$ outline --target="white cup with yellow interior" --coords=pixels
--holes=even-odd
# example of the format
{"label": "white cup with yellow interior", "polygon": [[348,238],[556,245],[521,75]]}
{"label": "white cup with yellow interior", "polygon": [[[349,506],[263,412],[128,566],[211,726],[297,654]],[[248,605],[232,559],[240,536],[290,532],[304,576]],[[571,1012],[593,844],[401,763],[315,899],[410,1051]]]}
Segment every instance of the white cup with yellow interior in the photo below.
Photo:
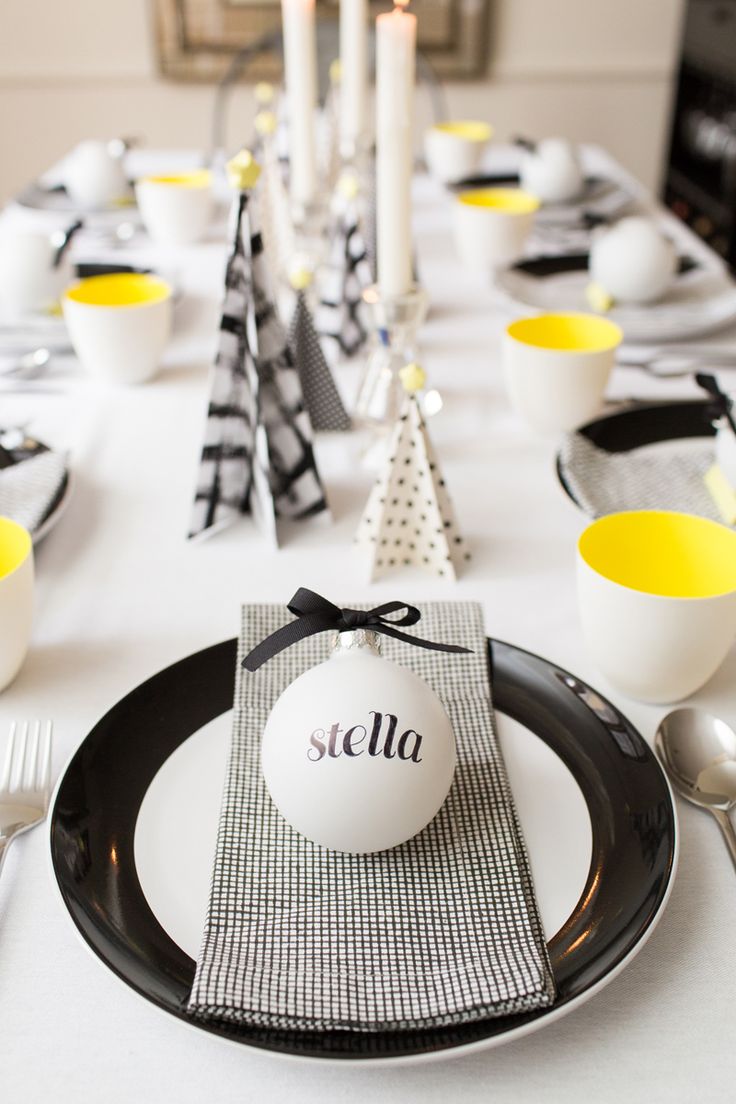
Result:
{"label": "white cup with yellow interior", "polygon": [[209,170],[201,169],[174,174],[145,176],[135,183],[135,195],[143,224],[152,239],[159,244],[167,246],[182,246],[198,242],[206,235],[212,216],[214,204],[213,196],[212,175]]}
{"label": "white cup with yellow interior", "polygon": [[486,122],[466,120],[437,123],[425,130],[425,157],[430,174],[441,183],[447,184],[461,181],[478,173],[481,168],[484,157],[493,135],[493,128]]}
{"label": "white cup with yellow interior", "polygon": [[616,351],[623,338],[621,329],[608,319],[582,313],[555,313],[518,319],[506,327],[503,350],[503,365],[507,391],[512,407],[534,430],[543,434],[554,434],[575,428],[599,412],[608,379],[614,364]]}
{"label": "white cup with yellow interior", "polygon": [[534,217],[540,205],[536,197],[518,188],[495,187],[463,191],[457,194],[454,201],[453,218],[456,247],[461,260],[471,269],[492,276],[496,269],[519,259],[523,254],[526,243],[533,226]]}
{"label": "white cup with yellow interior", "polygon": [[34,567],[32,540],[28,531],[16,522],[6,517],[0,517],[0,691],[6,688],[17,675],[25,659],[30,641],[33,616]]}
{"label": "white cup with yellow interior", "polygon": [[636,700],[669,704],[697,691],[719,669],[736,636],[736,531],[708,519],[670,511],[632,511],[606,515],[589,525],[579,538],[577,556],[578,604],[583,633],[593,660],[613,685]]}
{"label": "white cup with yellow interior", "polygon": [[62,300],[63,314],[73,347],[84,369],[93,377],[115,384],[136,384],[150,379],[156,372],[171,332],[172,322],[172,287],[160,277],[143,273],[113,273],[85,278],[68,288]]}

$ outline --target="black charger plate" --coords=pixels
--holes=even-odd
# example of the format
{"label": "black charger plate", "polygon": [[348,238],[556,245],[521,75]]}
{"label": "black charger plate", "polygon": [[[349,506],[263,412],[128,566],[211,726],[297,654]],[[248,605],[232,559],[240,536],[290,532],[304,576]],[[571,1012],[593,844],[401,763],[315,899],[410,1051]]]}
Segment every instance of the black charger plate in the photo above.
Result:
{"label": "black charger plate", "polygon": [[660,767],[644,740],[618,710],[584,683],[548,661],[502,642],[488,643],[496,708],[539,735],[570,769],[586,799],[592,827],[592,860],[586,885],[575,909],[548,945],[558,993],[552,1009],[438,1029],[377,1033],[325,1032],[303,1033],[194,1021],[185,1009],[196,966],[159,925],[141,890],[134,859],[134,833],[138,811],[151,780],[169,755],[198,729],[232,707],[237,642],[230,640],[187,657],[146,681],[115,705],[84,740],[59,783],[51,818],[51,860],[64,902],[85,941],[110,969],[144,997],[169,1012],[223,1038],[280,1053],[315,1058],[365,1060],[424,1055],[509,1036],[521,1028],[539,1026],[600,987],[634,953],[655,922],[665,902],[674,867],[676,824],[671,796]]}

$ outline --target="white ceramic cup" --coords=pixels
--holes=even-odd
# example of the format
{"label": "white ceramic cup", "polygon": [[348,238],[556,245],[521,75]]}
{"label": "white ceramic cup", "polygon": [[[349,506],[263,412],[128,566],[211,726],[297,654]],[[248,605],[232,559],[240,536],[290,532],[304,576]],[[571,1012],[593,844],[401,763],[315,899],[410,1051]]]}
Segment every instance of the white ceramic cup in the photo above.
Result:
{"label": "white ceramic cup", "polygon": [[488,123],[477,121],[452,121],[435,124],[425,131],[425,156],[428,168],[432,176],[442,183],[458,182],[476,174],[480,170],[485,153],[493,136],[493,129]]}
{"label": "white ceramic cup", "polygon": [[71,268],[68,252],[64,253],[58,267],[53,266],[58,249],[49,235],[36,231],[18,229],[4,233],[0,238],[0,306],[13,313],[19,314],[48,311],[57,306],[60,298],[71,277]]}
{"label": "white ceramic cup", "polygon": [[595,662],[615,687],[637,700],[660,703],[677,701],[692,694],[712,676],[723,661],[736,636],[736,532],[713,521],[692,515],[666,511],[631,511],[604,516],[587,527],[578,541],[577,572],[579,609],[584,637]]}
{"label": "white ceramic cup", "polygon": [[205,236],[211,220],[213,209],[212,175],[208,170],[195,170],[190,172],[141,178],[135,185],[136,200],[144,226],[153,240],[161,245],[176,246],[191,244],[200,240]]}
{"label": "white ceramic cup", "polygon": [[462,192],[457,195],[454,202],[453,217],[456,246],[460,258],[468,267],[491,276],[498,267],[516,261],[522,254],[533,225],[535,214],[540,205],[537,198],[519,189],[511,188],[489,188]]}
{"label": "white ceramic cup", "polygon": [[31,537],[27,530],[11,519],[0,517],[0,691],[8,686],[18,673],[26,657],[31,634],[33,614],[34,564]]}
{"label": "white ceramic cup", "polygon": [[507,392],[514,410],[537,432],[554,434],[574,428],[599,412],[604,391],[623,335],[619,327],[609,320],[593,315],[568,313],[541,315],[517,320],[507,326],[504,338],[503,361]]}
{"label": "white ceramic cup", "polygon": [[566,203],[580,196],[583,190],[584,180],[577,152],[572,144],[562,139],[544,139],[533,149],[527,150],[522,154],[520,169],[520,181],[522,188],[538,197],[542,202],[551,204]]}
{"label": "white ceramic cup", "polygon": [[154,375],[170,335],[172,322],[172,293],[170,285],[159,277],[138,273],[114,273],[84,279],[67,289],[62,301],[64,316],[73,347],[84,368],[93,376],[113,383],[132,384],[143,382]]}
{"label": "white ceramic cup", "polygon": [[107,142],[92,140],[88,140],[79,144],[67,157],[63,172],[63,182],[69,196],[80,208],[89,209],[102,208],[128,197],[129,187],[121,158],[114,153]]}

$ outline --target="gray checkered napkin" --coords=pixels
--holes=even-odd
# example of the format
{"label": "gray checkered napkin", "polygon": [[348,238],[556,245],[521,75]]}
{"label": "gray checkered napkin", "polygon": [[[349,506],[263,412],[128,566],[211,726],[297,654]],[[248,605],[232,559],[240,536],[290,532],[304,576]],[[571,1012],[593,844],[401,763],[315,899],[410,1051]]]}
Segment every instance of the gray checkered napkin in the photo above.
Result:
{"label": "gray checkered napkin", "polygon": [[285,824],[266,791],[260,770],[259,749],[263,727],[277,697],[299,674],[328,656],[328,634],[313,636],[280,653],[254,675],[243,671],[239,660],[285,620],[283,606],[254,604],[243,609],[235,698],[235,715],[207,919],[188,1009],[196,1016],[252,1025],[292,1029],[399,1030],[458,1023],[549,1006],[554,998],[554,987],[524,845],[494,727],[482,611],[476,603],[430,603],[422,607],[421,635],[471,648],[473,654],[448,656],[383,637],[383,654],[421,675],[442,698],[455,730],[458,747],[458,769],[450,794],[438,815],[417,837],[392,850],[366,856],[343,855],[311,843]]}
{"label": "gray checkered napkin", "polygon": [[674,451],[670,442],[613,454],[599,448],[579,432],[572,432],[564,438],[559,455],[560,471],[574,498],[585,513],[594,518],[618,511],[647,509],[673,510],[707,517],[719,521],[723,521],[704,483],[704,476],[715,460],[713,442],[700,445],[690,440],[681,451]]}

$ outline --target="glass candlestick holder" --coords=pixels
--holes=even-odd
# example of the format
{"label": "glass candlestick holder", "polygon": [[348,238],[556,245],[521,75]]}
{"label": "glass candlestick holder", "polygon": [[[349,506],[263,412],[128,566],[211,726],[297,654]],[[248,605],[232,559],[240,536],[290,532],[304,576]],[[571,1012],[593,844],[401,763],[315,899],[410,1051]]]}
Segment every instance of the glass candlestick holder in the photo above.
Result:
{"label": "glass candlestick holder", "polygon": [[328,219],[328,208],[323,196],[306,203],[292,202],[291,209],[294,237],[295,253],[301,258],[310,258],[310,266],[314,271],[324,262],[327,246],[325,233]]}
{"label": "glass candlestick holder", "polygon": [[396,421],[404,392],[399,377],[400,370],[407,364],[417,359],[416,344],[417,331],[426,316],[428,301],[426,290],[415,284],[403,295],[385,296],[377,285],[372,285],[362,294],[372,316],[374,328],[373,346],[369,354],[356,401],[355,421],[378,434],[386,434]]}

